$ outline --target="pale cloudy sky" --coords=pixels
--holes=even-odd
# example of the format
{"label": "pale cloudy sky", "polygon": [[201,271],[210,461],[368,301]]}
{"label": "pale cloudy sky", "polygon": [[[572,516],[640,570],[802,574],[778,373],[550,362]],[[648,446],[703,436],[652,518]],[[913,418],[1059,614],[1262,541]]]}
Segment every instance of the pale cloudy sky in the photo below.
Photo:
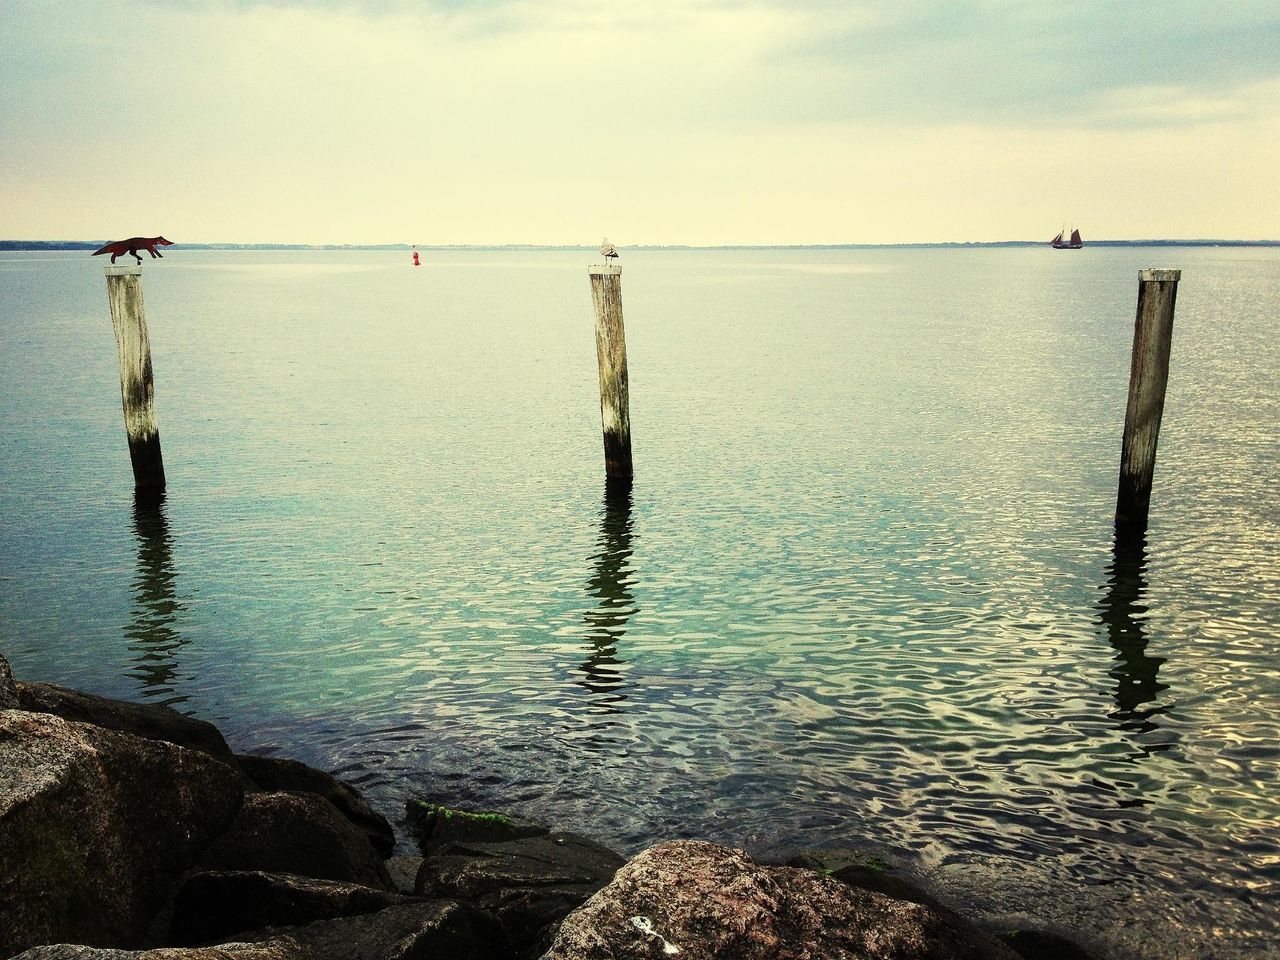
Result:
{"label": "pale cloudy sky", "polygon": [[620,243],[813,243],[1044,239],[1070,219],[1090,238],[1280,238],[1280,3],[1220,0],[1026,2],[615,0],[402,0],[72,3],[0,0],[0,238],[97,238],[162,233],[177,241],[496,243],[594,243],[605,232]]}

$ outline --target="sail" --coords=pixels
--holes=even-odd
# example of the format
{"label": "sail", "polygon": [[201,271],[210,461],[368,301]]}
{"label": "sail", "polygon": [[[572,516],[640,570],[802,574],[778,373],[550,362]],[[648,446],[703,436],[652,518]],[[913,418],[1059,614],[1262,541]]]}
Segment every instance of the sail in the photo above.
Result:
{"label": "sail", "polygon": [[1059,231],[1059,233],[1051,240],[1051,244],[1058,244],[1062,242],[1063,238],[1063,231]]}
{"label": "sail", "polygon": [[1070,239],[1071,245],[1082,245],[1082,241],[1080,233],[1078,229],[1073,229]]}

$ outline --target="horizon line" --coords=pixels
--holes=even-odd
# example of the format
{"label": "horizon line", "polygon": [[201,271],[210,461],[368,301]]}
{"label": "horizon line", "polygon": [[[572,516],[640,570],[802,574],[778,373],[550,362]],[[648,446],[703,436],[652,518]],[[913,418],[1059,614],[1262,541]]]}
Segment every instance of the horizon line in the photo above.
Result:
{"label": "horizon line", "polygon": [[[361,243],[312,243],[302,242],[219,241],[215,242],[174,242],[174,248],[200,249],[407,250],[415,247],[426,250],[495,250],[500,249],[594,251],[599,248],[594,244],[524,243],[412,243],[402,242]],[[1049,240],[994,240],[990,241],[915,241],[887,242],[739,244],[636,243],[622,248],[635,250],[761,250],[784,249],[857,249],[1027,247],[1050,246]],[[1085,246],[1260,246],[1280,246],[1280,239],[1183,238],[1174,239],[1146,238],[1142,239],[1101,239],[1085,241]],[[95,248],[116,241],[100,240],[56,240],[0,239],[0,252],[76,250]]]}

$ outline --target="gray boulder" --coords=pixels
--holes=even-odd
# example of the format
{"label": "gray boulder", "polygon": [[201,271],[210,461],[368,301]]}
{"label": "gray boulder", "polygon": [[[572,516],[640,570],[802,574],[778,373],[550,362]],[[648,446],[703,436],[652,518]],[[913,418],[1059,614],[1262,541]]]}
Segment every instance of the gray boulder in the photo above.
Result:
{"label": "gray boulder", "polygon": [[605,960],[677,956],[687,960],[1018,960],[1008,948],[970,927],[959,929],[926,905],[894,900],[804,869],[760,866],[740,851],[692,840],[660,844],[643,852],[618,871],[612,882],[564,920],[543,960]]}
{"label": "gray boulder", "polygon": [[[196,958],[185,951],[137,951],[69,944],[39,945],[16,956],[15,960],[131,960],[138,957],[160,958],[167,954]],[[221,960],[221,958],[206,954],[212,960]]]}
{"label": "gray boulder", "polygon": [[420,856],[396,856],[387,859],[384,864],[392,881],[393,889],[401,893],[411,895],[416,893],[417,877],[424,858]]}
{"label": "gray boulder", "polygon": [[399,894],[358,885],[285,874],[278,874],[255,871],[218,871],[193,874],[184,881],[175,899],[168,942],[172,944],[189,945],[232,940],[235,934],[272,927],[305,925],[316,921],[376,912],[388,907],[409,902],[410,898]]}
{"label": "gray boulder", "polygon": [[374,848],[384,858],[392,856],[395,846],[395,836],[390,823],[380,814],[376,813],[353,787],[329,774],[290,759],[237,754],[236,759],[240,767],[258,789],[265,791],[308,792],[318,794],[328,800],[352,823],[365,832]]}
{"label": "gray boulder", "polygon": [[290,931],[263,936],[262,941],[296,950],[294,955],[307,960],[473,960],[505,960],[511,956],[510,944],[501,926],[494,917],[467,905],[449,901],[435,901],[430,903],[413,903],[389,908],[378,913],[317,923]]}
{"label": "gray boulder", "polygon": [[133,952],[62,944],[33,948],[14,960],[438,960],[504,960],[512,954],[497,920],[462,904],[443,901],[396,906],[371,914],[318,922],[305,926],[256,934],[243,941],[196,948],[177,947]]}
{"label": "gray boulder", "polygon": [[19,709],[54,715],[70,721],[85,723],[151,740],[162,741],[206,753],[234,765],[231,752],[220,732],[213,725],[160,705],[131,703],[84,693],[52,684],[20,682],[16,684]]}
{"label": "gray boulder", "polygon": [[829,851],[812,850],[791,858],[779,865],[802,868],[823,873],[846,884],[886,896],[892,899],[909,901],[923,905],[964,922],[934,897],[922,886],[898,872],[891,862],[874,853],[859,850]]}
{"label": "gray boulder", "polygon": [[1097,960],[1094,956],[1074,941],[1053,932],[1028,930],[1013,930],[1000,933],[1000,939],[1014,950],[1017,955],[1025,960]]}
{"label": "gray boulder", "polygon": [[419,799],[410,799],[406,804],[406,818],[410,831],[424,856],[431,856],[442,848],[455,843],[502,842],[537,836],[546,836],[550,831],[548,827],[526,819],[505,814],[470,811]]}
{"label": "gray boulder", "polygon": [[260,871],[295,874],[390,890],[391,882],[382,861],[363,831],[353,825],[325,798],[311,793],[272,792],[246,794],[242,807],[226,832],[207,848],[196,866],[203,871]]}
{"label": "gray boulder", "polygon": [[517,949],[525,951],[538,941],[547,927],[554,924],[607,883],[624,861],[617,854],[586,838],[561,832],[492,841],[455,841],[444,844],[425,857],[418,875],[417,891],[428,898],[443,897],[462,901],[499,916]]}
{"label": "gray boulder", "polygon": [[17,956],[12,960],[140,960],[228,960],[294,960],[293,956],[276,949],[246,944],[228,944],[204,948],[163,948],[139,951],[70,944],[55,944],[35,947]]}
{"label": "gray boulder", "polygon": [[34,712],[0,710],[0,958],[33,945],[60,941],[135,946],[144,943],[151,920],[163,909],[179,876],[232,821],[243,801],[239,772],[202,752]]}
{"label": "gray boulder", "polygon": [[[930,907],[941,917],[958,929],[969,930],[979,929],[973,924],[939,901],[920,885],[896,873],[891,864],[874,855],[861,854],[847,855],[812,852],[788,862],[788,866],[802,866],[827,872],[833,879],[895,899],[909,901]],[[1049,931],[1027,930],[990,930],[989,933],[1025,960],[1094,960],[1091,954],[1071,939]]]}

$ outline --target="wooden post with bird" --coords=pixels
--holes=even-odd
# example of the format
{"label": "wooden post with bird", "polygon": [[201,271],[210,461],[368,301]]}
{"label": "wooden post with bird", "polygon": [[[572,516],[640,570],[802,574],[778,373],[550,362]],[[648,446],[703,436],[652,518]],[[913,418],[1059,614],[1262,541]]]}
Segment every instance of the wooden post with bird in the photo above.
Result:
{"label": "wooden post with bird", "polygon": [[140,266],[106,266],[107,291],[118,351],[121,392],[125,426],[137,493],[140,499],[158,498],[165,489],[165,476],[154,404],[154,390],[151,354],[143,304]]}
{"label": "wooden post with bird", "polygon": [[631,478],[633,474],[629,409],[629,386],[620,281],[621,267],[614,262],[618,256],[616,248],[606,239],[600,248],[605,263],[589,267],[595,313],[595,328],[599,374],[600,400],[606,474],[610,478]]}
{"label": "wooden post with bird", "polygon": [[1131,369],[1123,440],[1115,519],[1117,529],[1128,531],[1144,530],[1147,524],[1158,439],[1167,385],[1176,295],[1181,271],[1174,269],[1146,269],[1139,272],[1139,290],[1131,359]]}

